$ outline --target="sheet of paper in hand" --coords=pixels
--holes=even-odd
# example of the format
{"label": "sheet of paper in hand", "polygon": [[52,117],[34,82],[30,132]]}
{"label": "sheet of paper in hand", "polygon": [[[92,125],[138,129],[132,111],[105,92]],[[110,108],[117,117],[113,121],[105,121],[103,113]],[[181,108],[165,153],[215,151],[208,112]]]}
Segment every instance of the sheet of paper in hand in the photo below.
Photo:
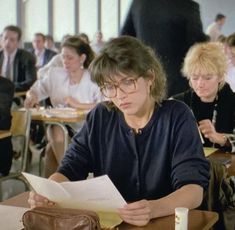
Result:
{"label": "sheet of paper in hand", "polygon": [[57,203],[60,207],[71,208],[85,209],[95,211],[99,215],[102,226],[109,227],[114,227],[122,222],[117,213],[117,209],[123,207],[126,203],[126,202],[119,192],[110,179],[107,175],[102,176],[85,180],[74,182],[66,182],[58,183],[54,181],[44,178],[39,177],[28,173],[22,173],[36,192],[52,201]]}

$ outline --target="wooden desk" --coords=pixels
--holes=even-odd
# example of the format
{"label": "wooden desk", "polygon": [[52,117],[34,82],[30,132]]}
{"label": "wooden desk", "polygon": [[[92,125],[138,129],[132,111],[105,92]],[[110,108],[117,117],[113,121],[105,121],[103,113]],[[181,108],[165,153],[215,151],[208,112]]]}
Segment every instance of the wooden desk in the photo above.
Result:
{"label": "wooden desk", "polygon": [[231,162],[228,166],[227,169],[228,167],[228,174],[231,176],[235,176],[235,155],[234,153],[230,153],[222,152],[221,150],[217,150],[217,151],[213,153],[213,154],[208,157],[208,158],[217,161],[215,160],[220,160],[222,158],[226,159],[231,160]]}
{"label": "wooden desk", "polygon": [[15,92],[14,94],[14,97],[18,97],[25,96],[27,92],[28,91],[23,91],[19,92]]}
{"label": "wooden desk", "polygon": [[[203,211],[197,210],[191,210],[189,213],[189,230],[208,230],[217,222],[218,218],[218,214],[214,212]],[[153,220],[146,226],[144,227],[137,227],[129,225],[130,224],[123,223],[119,226],[118,227],[119,230],[155,230],[159,229],[174,230],[175,228],[175,219],[174,214],[170,216],[164,217]],[[28,192],[26,192],[19,195],[4,201],[0,204],[15,206],[22,207],[29,207],[27,201],[28,196]]]}
{"label": "wooden desk", "polygon": [[65,139],[64,142],[64,152],[66,151],[69,144],[69,136],[68,131],[66,127],[66,124],[79,123],[83,122],[85,118],[85,114],[86,115],[84,111],[80,111],[79,114],[79,116],[75,117],[68,118],[64,117],[48,117],[44,115],[45,110],[41,110],[37,111],[36,109],[31,109],[31,117],[32,121],[40,121],[50,125],[57,125],[63,129]]}
{"label": "wooden desk", "polygon": [[0,139],[1,139],[11,136],[11,134],[10,130],[0,130]]}

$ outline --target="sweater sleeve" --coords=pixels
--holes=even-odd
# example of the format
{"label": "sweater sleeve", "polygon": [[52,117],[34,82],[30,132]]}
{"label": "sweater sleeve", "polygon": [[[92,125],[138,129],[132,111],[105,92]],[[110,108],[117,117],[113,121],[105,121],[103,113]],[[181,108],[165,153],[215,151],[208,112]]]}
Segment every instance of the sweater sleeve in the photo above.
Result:
{"label": "sweater sleeve", "polygon": [[199,134],[195,119],[192,114],[188,107],[181,103],[181,109],[174,116],[174,121],[172,127],[173,131],[172,137],[171,137],[174,144],[171,149],[172,155],[172,165],[171,163],[172,171],[171,175],[173,188],[177,189],[187,184],[197,184],[203,187],[204,189],[207,188],[209,179],[209,164],[207,159],[205,158],[202,145]]}

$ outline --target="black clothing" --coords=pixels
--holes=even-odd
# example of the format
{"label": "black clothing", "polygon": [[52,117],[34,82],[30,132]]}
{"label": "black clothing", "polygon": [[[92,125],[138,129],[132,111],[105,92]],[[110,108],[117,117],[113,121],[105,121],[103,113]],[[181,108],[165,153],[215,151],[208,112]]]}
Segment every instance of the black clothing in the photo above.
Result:
{"label": "black clothing", "polygon": [[[13,82],[15,86],[15,91],[26,91],[29,89],[36,79],[36,74],[35,59],[33,55],[29,52],[25,50],[21,49],[18,49],[16,53],[13,65]],[[3,51],[0,51],[0,67],[2,67],[4,56],[4,55]]]}
{"label": "black clothing", "polygon": [[[197,121],[203,120],[204,119],[208,119],[212,120],[214,108],[217,112],[215,124],[215,130],[220,133],[226,133],[232,146],[232,149],[225,149],[228,151],[235,151],[235,112],[235,93],[233,93],[229,85],[226,83],[223,88],[219,91],[218,95],[218,99],[211,103],[203,103],[193,90],[189,90],[174,96],[172,98],[180,100],[186,103],[192,110],[194,114]],[[207,138],[203,137],[205,141],[204,147],[210,147],[214,145]],[[218,144],[216,147],[220,147]],[[217,105],[215,109],[216,103]]]}
{"label": "black clothing", "polygon": [[[10,111],[13,98],[14,94],[14,84],[9,80],[5,78],[1,77],[0,78],[0,130],[9,130],[11,126],[11,113]],[[11,137],[5,137],[7,138],[0,139],[0,174],[2,175],[6,175],[8,174],[11,167],[13,154],[11,139]]]}
{"label": "black clothing", "polygon": [[188,49],[196,42],[205,41],[207,38],[202,29],[202,25],[200,17],[199,5],[193,1],[189,0],[134,0],[132,4],[128,15],[121,32],[122,35],[130,35],[138,38],[145,43],[153,48],[161,60],[167,74],[168,96],[170,96],[188,89],[188,80],[182,76],[180,72],[184,57]]}

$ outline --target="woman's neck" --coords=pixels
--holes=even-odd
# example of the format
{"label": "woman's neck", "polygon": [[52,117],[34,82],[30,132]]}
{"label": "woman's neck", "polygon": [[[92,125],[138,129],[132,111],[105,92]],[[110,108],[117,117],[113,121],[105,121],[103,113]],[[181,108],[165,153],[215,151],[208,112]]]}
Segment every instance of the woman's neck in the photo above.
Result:
{"label": "woman's neck", "polygon": [[153,101],[152,101],[148,104],[137,114],[129,116],[124,116],[127,123],[130,127],[134,129],[137,134],[140,128],[141,129],[145,127],[151,118],[154,111],[155,106],[155,102]]}
{"label": "woman's neck", "polygon": [[83,75],[84,71],[84,69],[78,69],[77,71],[71,72],[69,74],[70,84],[79,84]]}

